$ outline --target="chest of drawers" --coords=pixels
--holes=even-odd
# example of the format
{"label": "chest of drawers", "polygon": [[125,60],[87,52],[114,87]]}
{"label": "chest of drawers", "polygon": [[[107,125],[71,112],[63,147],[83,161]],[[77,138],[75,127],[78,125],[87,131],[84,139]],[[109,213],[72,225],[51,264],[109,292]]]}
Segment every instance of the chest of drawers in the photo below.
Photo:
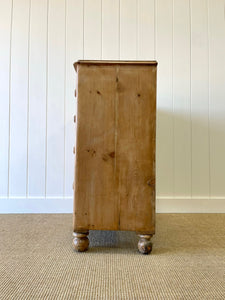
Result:
{"label": "chest of drawers", "polygon": [[74,202],[73,225],[74,234],[73,246],[78,251],[86,251],[89,245],[88,236],[89,230],[125,230],[136,231],[139,236],[138,248],[141,253],[149,253],[152,247],[150,240],[155,231],[155,148],[156,126],[156,75],[157,63],[153,61],[79,61],[74,64],[77,75],[76,97],[77,101],[75,160],[74,187]]}

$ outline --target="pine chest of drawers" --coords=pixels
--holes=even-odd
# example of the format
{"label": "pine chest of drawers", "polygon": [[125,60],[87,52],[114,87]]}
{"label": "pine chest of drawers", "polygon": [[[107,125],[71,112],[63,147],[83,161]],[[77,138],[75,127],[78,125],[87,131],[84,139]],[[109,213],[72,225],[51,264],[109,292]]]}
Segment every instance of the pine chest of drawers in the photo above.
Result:
{"label": "pine chest of drawers", "polygon": [[76,132],[75,159],[74,204],[73,225],[74,235],[73,246],[78,251],[86,251],[89,245],[88,234],[89,230],[125,230],[136,231],[139,236],[138,248],[141,253],[149,253],[151,249],[150,239],[155,231],[155,148],[156,126],[156,75],[157,63],[153,61],[86,61],[82,60],[74,64],[77,75],[76,97],[77,101]]}

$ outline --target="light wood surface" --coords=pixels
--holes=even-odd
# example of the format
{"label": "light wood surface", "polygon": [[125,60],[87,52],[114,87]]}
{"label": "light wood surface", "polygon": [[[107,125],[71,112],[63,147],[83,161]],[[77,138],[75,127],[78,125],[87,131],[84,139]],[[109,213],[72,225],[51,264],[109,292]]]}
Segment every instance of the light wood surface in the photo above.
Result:
{"label": "light wood surface", "polygon": [[156,62],[114,63],[110,61],[107,66],[107,62],[85,62],[76,64],[78,80],[77,93],[77,137],[75,163],[74,216],[74,231],[86,231],[90,229],[103,230],[131,230],[147,234],[153,234],[155,227],[155,132],[156,110]]}
{"label": "light wood surface", "polygon": [[81,252],[87,251],[89,246],[89,240],[87,236],[88,236],[89,232],[88,231],[86,232],[74,232],[73,235],[74,237],[73,242],[73,246],[76,251]]}
{"label": "light wood surface", "polygon": [[143,61],[139,60],[139,61],[126,60],[120,61],[122,60],[80,60],[76,62],[75,61],[74,66],[74,67],[77,72],[77,66],[80,64],[88,64],[100,66],[107,65],[107,66],[112,65],[132,65],[130,66],[139,65],[157,65],[157,62],[155,61]]}

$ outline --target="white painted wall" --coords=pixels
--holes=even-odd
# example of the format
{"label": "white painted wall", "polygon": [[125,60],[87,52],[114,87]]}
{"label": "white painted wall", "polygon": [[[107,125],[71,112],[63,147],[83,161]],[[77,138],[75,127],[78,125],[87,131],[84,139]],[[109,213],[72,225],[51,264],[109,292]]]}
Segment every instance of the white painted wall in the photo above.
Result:
{"label": "white painted wall", "polygon": [[225,0],[6,0],[0,0],[0,212],[72,212],[73,157],[72,148],[75,140],[73,118],[75,111],[74,89],[75,85],[75,74],[72,64],[79,59],[107,59],[158,60],[157,167],[157,212],[225,212]]}

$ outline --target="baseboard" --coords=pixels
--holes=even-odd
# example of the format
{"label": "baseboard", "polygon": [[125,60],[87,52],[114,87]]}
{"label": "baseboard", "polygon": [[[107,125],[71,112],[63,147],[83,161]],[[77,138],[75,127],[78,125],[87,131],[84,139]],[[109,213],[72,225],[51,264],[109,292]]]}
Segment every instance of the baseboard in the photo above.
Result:
{"label": "baseboard", "polygon": [[[0,213],[4,214],[15,213],[72,213],[73,207],[73,202],[72,197],[0,197]],[[156,202],[156,212],[159,213],[225,213],[225,197],[197,197],[193,198],[187,197],[157,197]]]}
{"label": "baseboard", "polygon": [[4,197],[0,197],[0,213],[56,213],[72,213],[73,207],[73,202],[72,197]]}
{"label": "baseboard", "polygon": [[157,197],[156,206],[156,211],[159,213],[225,213],[225,197]]}

